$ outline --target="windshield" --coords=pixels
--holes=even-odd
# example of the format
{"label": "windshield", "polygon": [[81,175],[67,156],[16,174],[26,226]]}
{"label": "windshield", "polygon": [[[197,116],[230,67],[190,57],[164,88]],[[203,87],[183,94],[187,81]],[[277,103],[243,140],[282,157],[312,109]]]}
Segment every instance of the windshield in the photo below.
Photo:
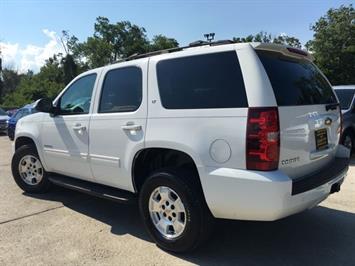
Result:
{"label": "windshield", "polygon": [[5,116],[6,115],[7,117],[7,114],[4,110],[0,108],[0,114],[1,116]]}
{"label": "windshield", "polygon": [[352,102],[352,100],[354,96],[355,90],[349,89],[338,89],[334,91],[336,92],[336,93],[340,102],[341,108],[342,110],[346,110],[349,109]]}

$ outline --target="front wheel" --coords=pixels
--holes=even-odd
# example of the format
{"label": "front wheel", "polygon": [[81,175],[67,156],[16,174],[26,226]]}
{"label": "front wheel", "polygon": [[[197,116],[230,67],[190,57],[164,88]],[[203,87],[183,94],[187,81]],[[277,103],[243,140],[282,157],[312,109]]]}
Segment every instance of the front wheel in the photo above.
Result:
{"label": "front wheel", "polygon": [[151,175],[144,184],[141,191],[139,200],[141,216],[143,217],[144,223],[149,233],[158,246],[166,250],[177,252],[184,252],[192,250],[199,246],[208,236],[211,228],[213,219],[203,199],[202,192],[198,187],[189,182],[189,178],[194,178],[193,174],[169,170],[162,170]]}
{"label": "front wheel", "polygon": [[17,149],[12,159],[12,173],[15,181],[20,188],[26,192],[31,193],[43,193],[47,191],[50,186],[50,182],[47,177],[47,174],[43,167],[38,155],[36,148],[32,145],[24,145]]}

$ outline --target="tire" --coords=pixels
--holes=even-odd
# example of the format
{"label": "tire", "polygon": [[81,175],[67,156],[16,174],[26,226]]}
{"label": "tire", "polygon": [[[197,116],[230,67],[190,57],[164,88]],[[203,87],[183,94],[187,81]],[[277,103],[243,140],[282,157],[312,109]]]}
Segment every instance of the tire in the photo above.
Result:
{"label": "tire", "polygon": [[346,147],[350,149],[351,154],[352,156],[355,146],[355,138],[354,133],[348,130],[346,131],[345,131],[342,137],[342,144]]}
{"label": "tire", "polygon": [[[187,172],[174,170],[161,170],[152,174],[144,183],[139,196],[139,204],[140,212],[147,230],[151,237],[159,247],[165,250],[175,252],[185,252],[194,250],[208,237],[211,231],[214,218],[212,216],[204,200],[201,188],[188,181],[195,177],[192,171]],[[164,235],[156,226],[157,217],[163,219],[172,218],[174,222],[179,219],[185,223],[184,229],[180,231],[180,235],[178,234],[179,228],[176,230],[170,226],[167,231],[170,231],[170,236]],[[151,200],[155,195],[161,191],[169,191],[170,188],[170,199],[172,199],[170,205],[170,211],[162,199],[159,202],[159,212],[150,212]],[[173,218],[174,210],[178,212],[178,198],[180,198],[185,211],[184,214],[177,212]],[[163,217],[165,211],[169,212],[166,217]],[[167,208],[163,211],[163,205]],[[177,204],[175,208],[173,204]]]}
{"label": "tire", "polygon": [[[12,159],[12,171],[13,177],[17,185],[24,191],[30,193],[44,193],[48,191],[50,187],[51,183],[48,179],[48,175],[44,169],[40,160],[35,146],[31,145],[24,145],[17,149]],[[23,172],[22,169],[27,169]],[[38,161],[33,160],[37,159]]]}

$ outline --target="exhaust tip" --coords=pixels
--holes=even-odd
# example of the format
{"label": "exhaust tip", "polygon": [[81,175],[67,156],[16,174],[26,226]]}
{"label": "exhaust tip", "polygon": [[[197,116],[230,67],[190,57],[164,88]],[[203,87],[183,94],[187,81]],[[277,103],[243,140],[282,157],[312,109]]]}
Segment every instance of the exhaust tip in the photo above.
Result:
{"label": "exhaust tip", "polygon": [[332,194],[340,191],[341,185],[340,183],[336,183],[331,186],[330,194]]}

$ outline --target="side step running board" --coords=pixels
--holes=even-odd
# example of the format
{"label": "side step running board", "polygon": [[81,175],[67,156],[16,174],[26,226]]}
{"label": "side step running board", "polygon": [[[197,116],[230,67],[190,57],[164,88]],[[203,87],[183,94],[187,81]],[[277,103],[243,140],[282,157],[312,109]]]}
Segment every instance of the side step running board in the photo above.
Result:
{"label": "side step running board", "polygon": [[132,203],[136,201],[137,197],[134,193],[129,192],[108,186],[82,180],[65,176],[54,174],[50,174],[49,180],[54,184],[63,187],[102,198],[122,203]]}

